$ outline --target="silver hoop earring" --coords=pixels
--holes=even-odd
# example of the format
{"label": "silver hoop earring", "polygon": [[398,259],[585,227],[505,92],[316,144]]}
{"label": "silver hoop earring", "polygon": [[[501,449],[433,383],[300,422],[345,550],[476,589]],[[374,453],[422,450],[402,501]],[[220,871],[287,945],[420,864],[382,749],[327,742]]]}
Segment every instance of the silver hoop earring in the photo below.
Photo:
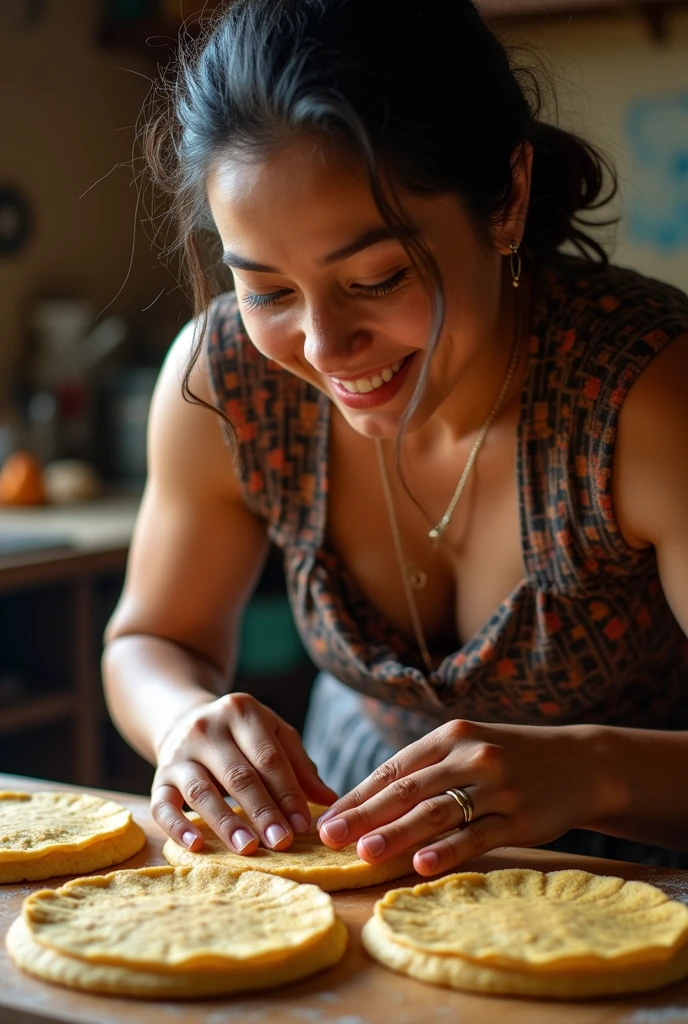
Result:
{"label": "silver hoop earring", "polygon": [[509,256],[512,279],[512,286],[517,289],[520,285],[520,279],[522,267],[522,261],[519,252],[519,245],[516,241],[512,239],[509,244],[511,252]]}

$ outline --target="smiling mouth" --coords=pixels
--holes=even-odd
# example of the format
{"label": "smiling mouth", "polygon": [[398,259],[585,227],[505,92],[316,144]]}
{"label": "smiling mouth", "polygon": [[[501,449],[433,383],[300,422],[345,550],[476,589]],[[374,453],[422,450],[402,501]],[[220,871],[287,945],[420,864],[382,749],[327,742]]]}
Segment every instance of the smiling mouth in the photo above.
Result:
{"label": "smiling mouth", "polygon": [[408,357],[401,359],[377,372],[369,377],[363,377],[352,380],[345,380],[332,376],[331,380],[350,393],[355,394],[366,394],[378,389],[389,383],[402,367]]}

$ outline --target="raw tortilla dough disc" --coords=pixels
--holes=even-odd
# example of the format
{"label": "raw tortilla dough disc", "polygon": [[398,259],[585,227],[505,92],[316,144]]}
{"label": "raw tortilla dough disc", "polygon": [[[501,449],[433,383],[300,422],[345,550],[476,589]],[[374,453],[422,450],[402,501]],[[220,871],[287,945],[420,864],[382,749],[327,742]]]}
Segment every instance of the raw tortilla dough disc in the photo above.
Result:
{"label": "raw tortilla dough disc", "polygon": [[56,890],[40,890],[25,899],[21,913],[8,930],[7,945],[11,957],[24,970],[43,979],[83,990],[156,998],[213,995],[273,987],[308,976],[337,962],[346,950],[347,930],[335,915],[331,898],[316,886],[302,885],[257,871],[235,875],[213,864],[190,868],[152,867],[72,880]]}
{"label": "raw tortilla dough disc", "polygon": [[145,833],[133,820],[130,811],[115,802],[86,794],[65,792],[0,792],[0,883],[39,880],[65,874],[84,873],[113,865],[129,858],[142,848],[146,840]]}
{"label": "raw tortilla dough disc", "polygon": [[373,958],[388,967],[430,983],[488,993],[571,999],[651,990],[674,982],[688,974],[688,907],[649,884],[575,870],[544,872],[527,869],[505,869],[486,873],[458,873],[412,887],[393,890],[378,901],[362,932],[363,944]]}
{"label": "raw tortilla dough disc", "polygon": [[[295,836],[290,848],[281,852],[259,847],[253,855],[241,855],[230,850],[212,831],[202,818],[192,811],[187,817],[203,832],[204,846],[199,852],[192,852],[168,838],[162,853],[171,865],[190,865],[202,863],[213,863],[223,865],[234,872],[263,871],[296,881],[315,884],[326,892],[370,886],[414,873],[412,861],[416,847],[379,865],[370,865],[358,858],[355,843],[340,850],[333,850],[323,845],[313,823],[307,833]],[[312,822],[316,820],[326,807],[309,803]],[[233,808],[240,817],[247,819],[242,809]]]}

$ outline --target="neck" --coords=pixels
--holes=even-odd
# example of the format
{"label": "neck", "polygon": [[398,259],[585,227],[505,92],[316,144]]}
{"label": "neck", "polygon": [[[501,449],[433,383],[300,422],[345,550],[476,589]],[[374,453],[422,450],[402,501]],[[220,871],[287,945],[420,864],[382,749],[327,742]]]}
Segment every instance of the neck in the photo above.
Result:
{"label": "neck", "polygon": [[520,318],[520,352],[508,390],[504,395],[497,418],[505,413],[519,392],[527,362],[527,339],[529,331],[533,289],[532,277],[524,272],[519,289],[513,289],[510,276],[502,282],[499,311],[494,329],[462,372],[451,391],[429,419],[416,430],[411,429],[404,441],[404,449],[408,456],[415,459],[432,451],[458,447],[471,442],[484,425],[496,401],[509,370],[517,339]]}

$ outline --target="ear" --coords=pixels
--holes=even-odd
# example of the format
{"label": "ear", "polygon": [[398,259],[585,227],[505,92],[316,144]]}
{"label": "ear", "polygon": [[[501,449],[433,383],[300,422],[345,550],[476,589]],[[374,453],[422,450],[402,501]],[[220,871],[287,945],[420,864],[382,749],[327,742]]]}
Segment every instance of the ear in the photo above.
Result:
{"label": "ear", "polygon": [[524,142],[515,149],[511,159],[512,177],[512,189],[509,201],[496,230],[496,248],[503,255],[508,255],[510,251],[510,243],[513,239],[520,246],[524,235],[529,203],[532,177],[533,148],[529,142]]}

